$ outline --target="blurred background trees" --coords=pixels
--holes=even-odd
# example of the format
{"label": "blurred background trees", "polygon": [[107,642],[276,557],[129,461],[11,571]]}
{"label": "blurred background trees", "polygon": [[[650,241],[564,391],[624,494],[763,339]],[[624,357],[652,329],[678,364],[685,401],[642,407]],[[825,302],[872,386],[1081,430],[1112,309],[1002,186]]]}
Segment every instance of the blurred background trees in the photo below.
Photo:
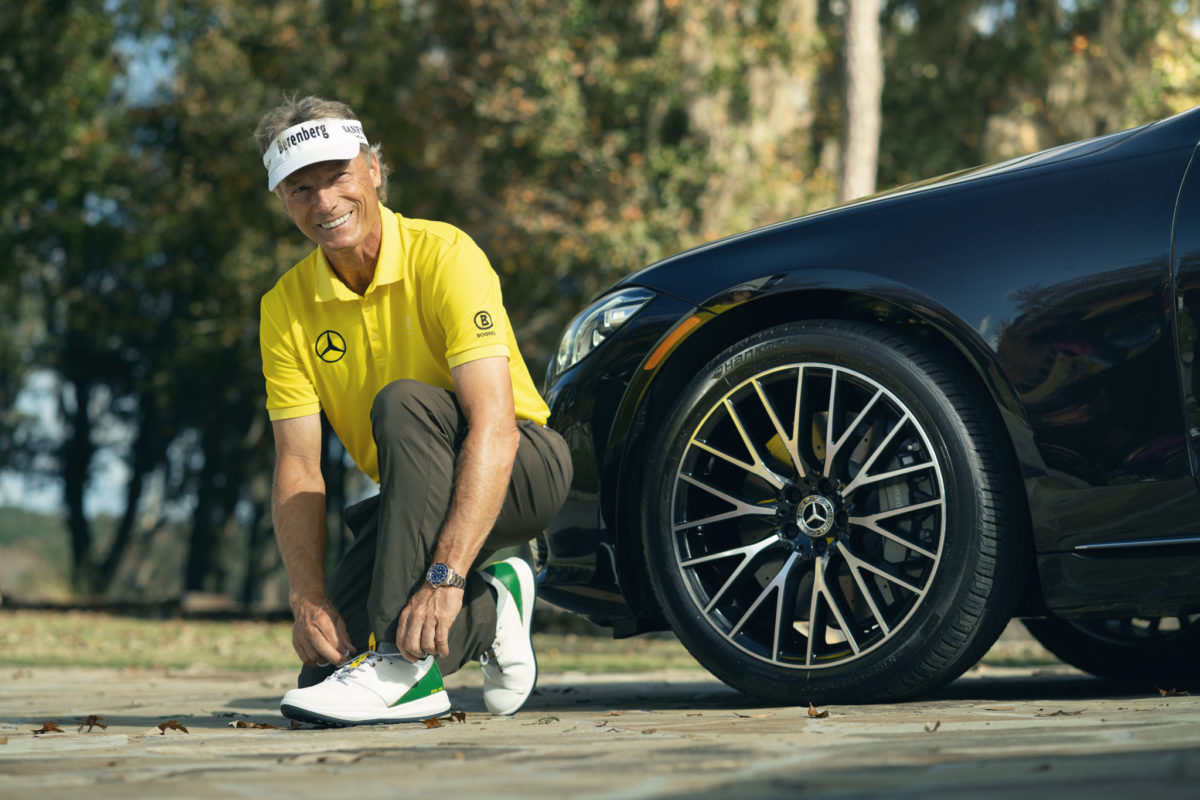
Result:
{"label": "blurred background trees", "polygon": [[[620,276],[682,248],[830,205],[838,199],[1146,122],[1200,103],[1200,11],[1195,0],[629,0],[280,0],[267,6],[220,0],[11,0],[0,11],[0,233],[7,258],[0,280],[0,484],[11,507],[0,511],[0,590],[25,596],[177,597],[185,592],[216,593],[246,604],[283,603],[268,506],[272,458],[257,346],[257,298],[309,248],[270,196],[250,133],[259,114],[290,92],[323,94],[350,102],[393,166],[391,207],[407,215],[452,221],[478,240],[500,272],[511,317],[535,375],[544,369],[561,327],[590,296]],[[340,530],[340,504],[368,490],[330,434],[327,440],[331,527]]]}

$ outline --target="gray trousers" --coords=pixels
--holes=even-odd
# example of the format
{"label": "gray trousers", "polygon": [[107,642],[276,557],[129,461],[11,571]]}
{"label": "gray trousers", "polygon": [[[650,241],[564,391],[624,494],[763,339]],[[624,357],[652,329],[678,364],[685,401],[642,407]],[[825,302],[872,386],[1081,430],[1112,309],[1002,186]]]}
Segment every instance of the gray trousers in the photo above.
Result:
{"label": "gray trousers", "polygon": [[[346,508],[346,520],[355,540],[328,580],[327,593],[345,622],[350,639],[359,652],[365,652],[371,632],[379,643],[394,643],[399,613],[422,584],[451,504],[456,459],[466,433],[466,421],[453,393],[407,378],[389,384],[378,393],[370,415],[379,458],[380,494]],[[563,504],[573,474],[567,445],[556,432],[531,421],[519,421],[520,442],[503,506],[474,567],[480,567],[496,549],[525,543],[543,530]],[[493,642],[496,622],[494,595],[473,568],[468,576],[463,608],[449,634],[449,655],[436,659],[443,674],[449,675],[487,650]],[[335,668],[302,667],[298,683],[302,688],[323,681]]]}

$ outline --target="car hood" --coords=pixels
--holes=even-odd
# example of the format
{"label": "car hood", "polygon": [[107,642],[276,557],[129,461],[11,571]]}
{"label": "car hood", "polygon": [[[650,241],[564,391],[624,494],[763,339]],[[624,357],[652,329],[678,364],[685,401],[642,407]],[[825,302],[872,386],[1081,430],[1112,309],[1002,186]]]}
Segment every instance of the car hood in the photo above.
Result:
{"label": "car hood", "polygon": [[[767,272],[795,269],[856,269],[861,267],[821,258],[821,254],[838,249],[850,237],[857,239],[855,251],[875,250],[881,261],[886,260],[885,245],[876,227],[878,221],[906,217],[902,204],[922,205],[925,214],[936,214],[939,199],[953,204],[970,203],[969,197],[982,188],[1006,182],[1036,180],[1041,176],[1055,175],[1098,160],[1131,157],[1145,152],[1194,145],[1200,132],[1200,107],[1171,118],[1128,130],[1056,147],[995,164],[985,165],[901,186],[855,201],[718,240],[669,257],[628,276],[612,287],[642,286],[673,295],[695,305],[703,305],[717,293],[744,279]],[[875,248],[863,244],[873,239],[880,242]]]}

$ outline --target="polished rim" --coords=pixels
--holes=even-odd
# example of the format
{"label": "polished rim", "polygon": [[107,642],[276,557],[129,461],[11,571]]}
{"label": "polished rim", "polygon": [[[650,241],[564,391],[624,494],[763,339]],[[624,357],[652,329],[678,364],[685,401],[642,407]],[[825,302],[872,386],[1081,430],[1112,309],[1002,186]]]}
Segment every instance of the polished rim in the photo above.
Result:
{"label": "polished rim", "polygon": [[676,566],[698,611],[723,638],[752,656],[782,667],[818,669],[857,659],[895,636],[927,595],[942,556],[946,518],[943,470],[926,434],[909,409],[878,382],[859,373],[829,364],[803,363],[766,370],[736,386],[713,405],[690,435],[674,480],[672,523]]}

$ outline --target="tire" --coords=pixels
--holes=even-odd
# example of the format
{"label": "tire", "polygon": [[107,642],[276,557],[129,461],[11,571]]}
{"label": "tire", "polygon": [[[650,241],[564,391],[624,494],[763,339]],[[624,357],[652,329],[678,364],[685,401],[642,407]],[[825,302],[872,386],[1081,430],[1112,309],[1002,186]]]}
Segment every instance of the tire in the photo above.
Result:
{"label": "tire", "polygon": [[1172,682],[1195,684],[1200,678],[1200,613],[1188,616],[1155,618],[1129,618],[1106,620],[1024,619],[1025,627],[1042,645],[1062,661],[1097,676],[1123,681],[1156,683],[1165,690],[1178,687],[1162,685]]}
{"label": "tire", "polygon": [[1001,633],[1027,575],[1027,515],[1009,450],[991,402],[938,360],[904,337],[869,324],[812,320],[775,327],[741,341],[714,358],[682,392],[652,450],[644,543],[654,590],[674,631],[693,656],[721,680],[750,695],[783,704],[887,701],[939,687],[972,666]]}

